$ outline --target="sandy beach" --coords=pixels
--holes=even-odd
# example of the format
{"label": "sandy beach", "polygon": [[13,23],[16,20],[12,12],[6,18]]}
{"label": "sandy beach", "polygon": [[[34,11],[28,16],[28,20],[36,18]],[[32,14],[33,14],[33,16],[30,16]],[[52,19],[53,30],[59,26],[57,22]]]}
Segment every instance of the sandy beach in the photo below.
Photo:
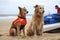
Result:
{"label": "sandy beach", "polygon": [[[60,33],[43,33],[43,35],[41,36],[34,36],[30,37],[26,36],[25,38],[18,38],[17,36],[13,37],[9,36],[9,29],[13,20],[0,20],[0,40],[60,40]],[[29,21],[28,22],[26,26],[27,27],[28,27]]]}

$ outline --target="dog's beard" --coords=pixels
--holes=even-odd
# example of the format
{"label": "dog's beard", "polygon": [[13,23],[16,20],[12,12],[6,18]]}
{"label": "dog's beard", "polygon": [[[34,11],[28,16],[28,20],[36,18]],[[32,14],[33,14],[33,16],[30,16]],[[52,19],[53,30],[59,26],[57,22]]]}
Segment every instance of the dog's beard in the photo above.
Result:
{"label": "dog's beard", "polygon": [[43,15],[40,11],[40,13],[36,14],[36,17],[41,17]]}
{"label": "dog's beard", "polygon": [[37,15],[37,17],[42,17],[39,15]]}

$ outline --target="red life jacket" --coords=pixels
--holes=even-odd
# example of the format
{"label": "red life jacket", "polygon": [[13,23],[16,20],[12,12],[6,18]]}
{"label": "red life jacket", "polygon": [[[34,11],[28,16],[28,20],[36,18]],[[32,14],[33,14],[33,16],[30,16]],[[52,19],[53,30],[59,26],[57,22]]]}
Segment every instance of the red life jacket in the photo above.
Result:
{"label": "red life jacket", "polygon": [[60,8],[58,8],[57,10],[57,14],[58,12],[60,15]]}
{"label": "red life jacket", "polygon": [[19,17],[13,22],[15,26],[17,22],[18,22],[22,23],[20,24],[24,26],[24,24],[25,26],[27,22],[26,19],[20,18]]}

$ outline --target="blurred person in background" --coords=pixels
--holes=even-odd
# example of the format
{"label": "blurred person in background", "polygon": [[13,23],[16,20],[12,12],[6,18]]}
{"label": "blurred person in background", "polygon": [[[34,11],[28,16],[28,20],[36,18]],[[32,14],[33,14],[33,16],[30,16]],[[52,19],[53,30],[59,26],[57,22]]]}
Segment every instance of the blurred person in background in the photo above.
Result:
{"label": "blurred person in background", "polygon": [[57,5],[55,5],[55,9],[57,9],[57,14],[60,14],[60,7]]}

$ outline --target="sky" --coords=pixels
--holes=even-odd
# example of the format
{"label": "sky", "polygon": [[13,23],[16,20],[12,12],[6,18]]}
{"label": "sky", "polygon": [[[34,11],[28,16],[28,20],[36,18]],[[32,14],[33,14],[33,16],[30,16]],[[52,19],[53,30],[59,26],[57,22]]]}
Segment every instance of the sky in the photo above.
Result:
{"label": "sky", "polygon": [[3,15],[17,15],[18,13],[18,6],[22,7],[26,7],[29,12],[28,14],[33,14],[34,12],[34,5],[39,4],[40,5],[44,5],[45,14],[44,12],[45,16],[46,15],[50,13],[51,14],[56,13],[55,5],[59,5],[60,7],[60,0],[0,0],[0,16]]}

